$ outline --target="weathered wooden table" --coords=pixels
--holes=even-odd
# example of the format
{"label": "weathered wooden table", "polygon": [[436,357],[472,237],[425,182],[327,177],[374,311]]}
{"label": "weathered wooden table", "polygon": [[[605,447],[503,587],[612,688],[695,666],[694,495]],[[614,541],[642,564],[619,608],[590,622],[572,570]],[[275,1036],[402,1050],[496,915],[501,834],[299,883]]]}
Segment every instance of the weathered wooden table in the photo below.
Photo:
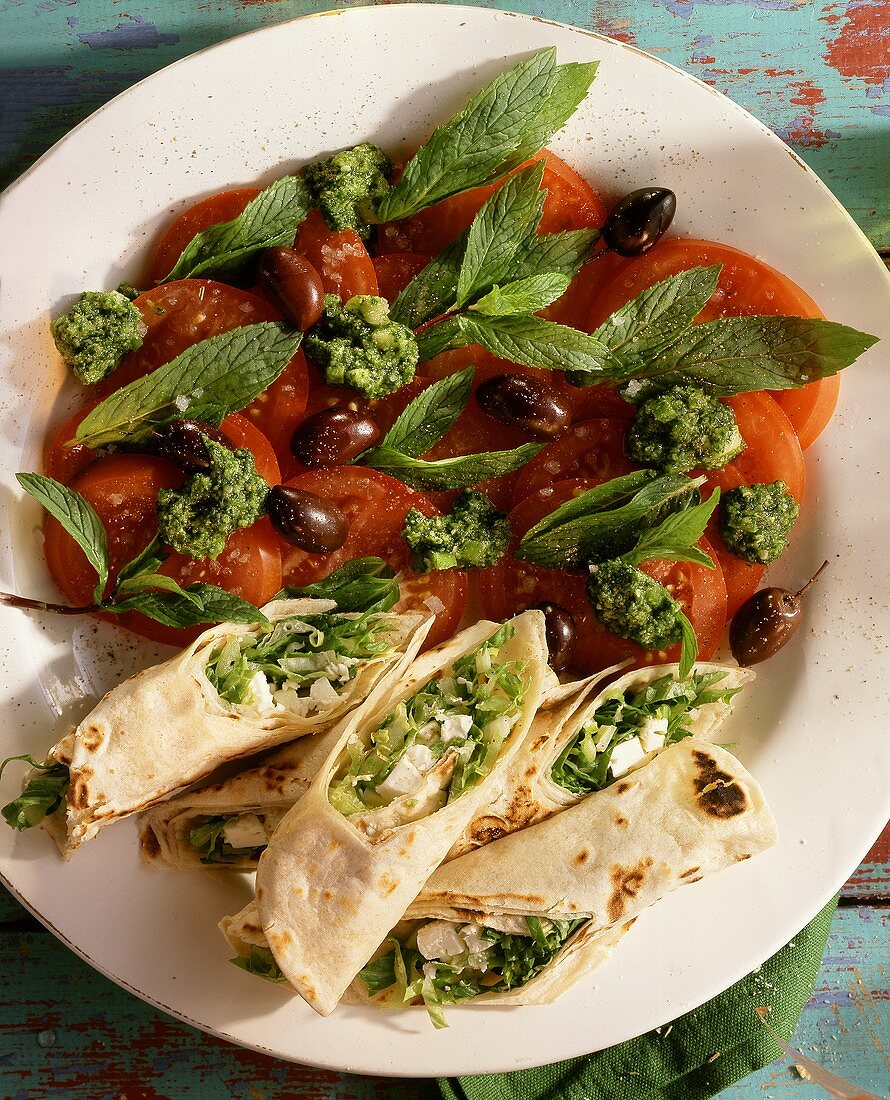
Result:
{"label": "weathered wooden table", "polygon": [[[730,95],[787,140],[831,186],[878,248],[890,247],[890,0],[518,0],[495,5],[576,23],[640,46],[681,66]],[[136,1100],[334,1098],[341,1100],[416,1100],[437,1095],[430,1082],[384,1081],[295,1067],[211,1039],[157,1012],[100,977],[58,943],[0,889],[0,1096],[21,1100],[43,1097]],[[247,30],[336,5],[308,0],[221,0],[135,0],[132,8],[103,0],[0,0],[0,186],[10,182],[53,142],[110,97],[151,72],[199,48]],[[816,990],[802,1018],[795,1042],[806,1054],[880,1095],[890,1094],[890,835],[887,831],[845,888]],[[782,1061],[724,1092],[724,1100],[747,1100],[767,1092],[808,1100],[819,1092]]]}

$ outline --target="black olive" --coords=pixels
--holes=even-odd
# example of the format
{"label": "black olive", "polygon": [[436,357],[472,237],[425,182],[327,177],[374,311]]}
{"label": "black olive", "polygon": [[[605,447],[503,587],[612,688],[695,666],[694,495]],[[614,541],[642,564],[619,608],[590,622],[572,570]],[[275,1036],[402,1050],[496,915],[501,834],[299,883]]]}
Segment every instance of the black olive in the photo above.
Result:
{"label": "black olive", "polygon": [[324,302],[324,289],[321,277],[316,269],[307,258],[293,248],[283,247],[273,247],[265,250],[258,268],[258,283],[279,308],[285,319],[301,331],[306,331],[317,322],[323,312]]}
{"label": "black olive", "polygon": [[169,460],[186,472],[191,473],[208,469],[211,465],[205,442],[205,437],[230,449],[235,449],[232,442],[218,427],[202,421],[183,419],[172,421],[153,430],[148,437],[148,446],[151,451]]}
{"label": "black olive", "polygon": [[792,637],[800,624],[802,616],[802,597],[828,564],[827,560],[812,578],[796,593],[781,588],[771,587],[758,591],[741,606],[732,619],[729,637],[732,654],[741,666],[746,667],[763,661],[775,655]]}
{"label": "black olive", "polygon": [[307,418],[294,432],[291,442],[291,450],[295,458],[308,468],[324,468],[346,464],[363,451],[377,442],[381,434],[377,425],[367,411],[338,405],[320,411]]}
{"label": "black olive", "polygon": [[603,238],[610,249],[620,255],[630,257],[642,255],[654,246],[672,223],[676,210],[676,195],[668,189],[660,187],[650,187],[633,191],[622,198],[610,213],[602,229]]}
{"label": "black olive", "polygon": [[476,400],[483,412],[502,423],[522,430],[536,438],[543,439],[553,438],[565,430],[570,423],[571,413],[567,402],[556,389],[543,380],[532,379],[525,376],[504,374],[493,377],[482,383],[476,391]]}
{"label": "black olive", "polygon": [[312,553],[329,553],[341,547],[349,534],[349,523],[343,512],[334,504],[314,494],[285,485],[278,485],[271,490],[266,501],[266,510],[273,525],[284,538],[293,545]]}
{"label": "black olive", "polygon": [[536,609],[542,611],[545,617],[545,631],[549,657],[549,663],[555,671],[560,671],[568,664],[574,649],[576,638],[576,630],[573,616],[562,606],[548,600],[536,605]]}

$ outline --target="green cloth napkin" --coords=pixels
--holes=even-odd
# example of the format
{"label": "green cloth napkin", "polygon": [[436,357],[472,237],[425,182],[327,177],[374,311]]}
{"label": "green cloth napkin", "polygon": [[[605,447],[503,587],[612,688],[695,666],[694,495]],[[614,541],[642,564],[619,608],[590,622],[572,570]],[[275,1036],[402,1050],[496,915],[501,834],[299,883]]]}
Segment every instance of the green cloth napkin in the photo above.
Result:
{"label": "green cloth napkin", "polygon": [[838,898],[834,899],[789,943],[754,972],[696,1010],[663,1027],[603,1051],[538,1068],[503,1074],[441,1079],[438,1085],[445,1100],[704,1100],[783,1054],[755,1013],[757,1007],[769,1005],[768,1024],[787,1041],[791,1037],[818,975]]}

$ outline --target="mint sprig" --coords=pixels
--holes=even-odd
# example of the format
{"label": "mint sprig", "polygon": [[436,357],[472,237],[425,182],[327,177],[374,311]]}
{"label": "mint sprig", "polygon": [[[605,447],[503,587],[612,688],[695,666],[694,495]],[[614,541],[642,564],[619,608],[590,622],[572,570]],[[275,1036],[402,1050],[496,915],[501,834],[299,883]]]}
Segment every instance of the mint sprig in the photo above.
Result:
{"label": "mint sprig", "polygon": [[474,369],[470,367],[435,382],[410,402],[394,423],[380,444],[361,453],[355,461],[388,474],[416,489],[428,491],[469,488],[484,480],[515,471],[536,455],[544,444],[531,443],[507,450],[472,454],[437,460],[425,460],[419,457],[442,439],[463,411],[470,396]]}
{"label": "mint sprig", "polygon": [[264,614],[252,604],[214,585],[198,583],[183,587],[174,579],[157,571],[166,558],[157,537],[133,559],[122,567],[110,592],[106,593],[109,575],[109,558],[107,534],[99,517],[88,501],[75,491],[51,478],[37,474],[17,474],[19,484],[58,521],[77,543],[100,578],[94,590],[94,603],[80,608],[37,601],[3,594],[3,600],[9,604],[62,614],[102,612],[114,614],[137,611],[154,620],[169,626],[180,627],[225,621],[239,623],[266,622]]}
{"label": "mint sprig", "polygon": [[493,181],[541,149],[555,132],[561,128],[587,94],[596,73],[596,63],[557,66],[555,47],[533,55],[500,75],[473,98],[462,111],[437,129],[407,164],[401,177],[377,205],[376,216],[380,222],[401,220],[441,200],[468,189]]}
{"label": "mint sprig", "polygon": [[217,423],[226,416],[243,408],[277,379],[298,350],[302,334],[275,321],[237,327],[193,345],[171,361],[113,393],[89,413],[76,429],[76,441],[95,449],[112,443],[139,441],[156,426],[184,416]]}
{"label": "mint sprig", "polygon": [[521,278],[502,286],[494,285],[491,290],[469,307],[470,311],[488,316],[499,317],[532,313],[545,308],[561,296],[569,286],[570,277],[556,273],[546,273]]}
{"label": "mint sprig", "polygon": [[188,243],[171,270],[160,282],[182,279],[230,274],[266,248],[293,244],[298,228],[309,212],[310,200],[306,185],[301,176],[288,176],[274,182],[248,203],[243,212],[230,221],[214,225],[199,233]]}
{"label": "mint sprig", "polygon": [[397,603],[400,597],[399,583],[391,566],[378,556],[351,560],[324,579],[302,587],[286,587],[273,598],[278,599],[311,598],[335,600],[339,611],[352,612],[378,613],[388,611]]}
{"label": "mint sprig", "polygon": [[716,488],[708,500],[684,508],[667,516],[662,522],[643,531],[632,549],[619,556],[629,564],[638,565],[648,560],[690,562],[714,569],[714,563],[710,556],[698,548],[696,544],[702,537],[709,521],[719,502],[720,490]]}

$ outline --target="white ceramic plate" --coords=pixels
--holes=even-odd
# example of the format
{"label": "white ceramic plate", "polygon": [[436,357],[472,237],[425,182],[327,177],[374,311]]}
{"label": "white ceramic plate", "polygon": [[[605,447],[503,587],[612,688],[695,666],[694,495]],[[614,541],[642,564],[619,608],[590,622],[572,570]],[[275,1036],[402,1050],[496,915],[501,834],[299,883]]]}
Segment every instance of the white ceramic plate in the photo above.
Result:
{"label": "white ceramic plate", "polygon": [[[344,1007],[324,1021],[299,1000],[230,966],[215,922],[248,900],[250,879],[151,872],[140,863],[132,821],[107,831],[65,866],[42,835],[0,830],[0,865],[6,882],[44,923],[90,963],[139,996],[208,1031],[280,1057],[352,1071],[392,1075],[477,1074],[537,1065],[611,1045],[666,1022],[725,989],[793,937],[849,876],[888,817],[890,750],[885,641],[890,623],[887,588],[888,508],[879,472],[890,469],[890,440],[884,420],[890,296],[886,274],[863,235],[816,177],[763,126],[712,89],[631,47],[565,26],[493,11],[457,7],[392,6],[300,19],[227,42],[172,66],[118,97],[58,144],[4,196],[2,207],[2,369],[3,588],[52,596],[39,548],[37,508],[22,502],[13,471],[38,469],[44,426],[65,411],[62,370],[48,337],[48,318],[71,294],[136,276],[154,232],[188,201],[234,184],[272,178],[324,152],[369,138],[396,152],[418,142],[480,86],[525,53],[555,44],[561,61],[599,59],[601,68],[591,96],[553,144],[560,154],[612,195],[655,181],[678,192],[676,231],[731,243],[762,257],[800,283],[834,319],[883,335],[885,341],[845,378],[840,412],[808,458],[809,493],[794,547],[776,571],[780,580],[802,581],[825,556],[832,566],[809,599],[807,625],[793,645],[769,664],[738,710],[728,737],[761,781],[781,827],[781,843],[771,852],[671,897],[643,917],[606,967],[550,1007],[522,1009],[451,1009],[449,1031],[433,1032],[422,1009],[393,1016]],[[41,753],[92,696],[157,654],[108,627],[34,618],[4,609],[0,621],[0,675],[4,700],[3,751]],[[11,767],[0,788],[3,803],[14,795],[19,778]]]}

